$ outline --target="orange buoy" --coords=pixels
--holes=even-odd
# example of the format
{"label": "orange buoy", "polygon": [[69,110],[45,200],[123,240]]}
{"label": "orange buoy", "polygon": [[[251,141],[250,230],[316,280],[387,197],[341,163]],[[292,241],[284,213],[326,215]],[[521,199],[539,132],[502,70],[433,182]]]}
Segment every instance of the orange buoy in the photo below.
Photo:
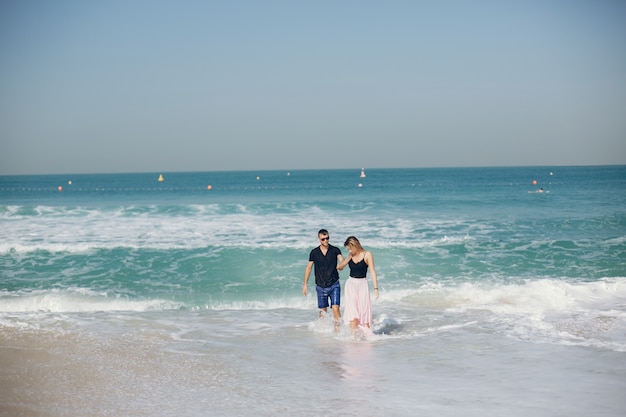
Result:
{"label": "orange buoy", "polygon": [[208,190],[212,190],[212,185],[208,185],[207,188]]}
{"label": "orange buoy", "polygon": [[62,192],[63,190],[62,186],[58,186],[58,188],[57,188],[59,192]]}
{"label": "orange buoy", "polygon": [[537,180],[533,180],[532,183],[533,185],[537,185]]}

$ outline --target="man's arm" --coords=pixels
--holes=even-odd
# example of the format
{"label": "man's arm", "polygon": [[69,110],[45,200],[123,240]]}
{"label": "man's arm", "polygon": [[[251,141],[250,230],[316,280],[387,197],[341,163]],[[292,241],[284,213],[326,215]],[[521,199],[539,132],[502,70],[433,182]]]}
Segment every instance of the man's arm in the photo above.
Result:
{"label": "man's arm", "polygon": [[308,287],[307,289],[308,282],[312,269],[313,265],[313,261],[309,261],[305,269],[304,276],[304,283],[302,291],[303,295],[306,296],[308,295]]}

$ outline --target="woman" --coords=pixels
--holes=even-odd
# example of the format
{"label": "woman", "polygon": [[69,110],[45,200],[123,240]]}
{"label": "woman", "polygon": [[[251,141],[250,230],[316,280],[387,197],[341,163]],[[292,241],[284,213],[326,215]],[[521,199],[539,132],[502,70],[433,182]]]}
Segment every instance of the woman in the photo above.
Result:
{"label": "woman", "polygon": [[350,271],[350,276],[346,282],[344,290],[344,311],[343,315],[344,321],[353,331],[360,327],[368,333],[372,334],[371,329],[372,317],[371,302],[367,278],[367,272],[369,267],[374,287],[375,298],[378,299],[379,295],[378,285],[373,256],[371,252],[364,249],[356,237],[352,236],[347,238],[344,244],[350,254],[336,267],[341,271],[347,265],[349,265]]}

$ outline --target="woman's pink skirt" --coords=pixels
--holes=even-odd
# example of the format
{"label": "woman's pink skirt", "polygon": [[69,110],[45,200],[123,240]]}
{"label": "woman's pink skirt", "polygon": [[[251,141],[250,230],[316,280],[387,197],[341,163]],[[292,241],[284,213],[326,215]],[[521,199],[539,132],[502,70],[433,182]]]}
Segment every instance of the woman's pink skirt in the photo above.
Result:
{"label": "woman's pink skirt", "polygon": [[343,318],[345,324],[349,325],[351,321],[358,319],[361,326],[371,326],[372,320],[371,300],[367,278],[361,278],[361,279],[349,277],[345,285],[342,299],[344,306]]}

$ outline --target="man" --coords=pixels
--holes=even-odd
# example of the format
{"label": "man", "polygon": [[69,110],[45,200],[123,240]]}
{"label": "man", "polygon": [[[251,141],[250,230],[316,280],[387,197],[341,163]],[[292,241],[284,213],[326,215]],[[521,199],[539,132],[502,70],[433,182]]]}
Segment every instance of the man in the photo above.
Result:
{"label": "man", "polygon": [[318,238],[321,244],[310,252],[309,261],[306,267],[304,275],[304,284],[302,292],[304,296],[308,296],[308,290],[307,286],[312,268],[315,266],[315,276],[316,288],[320,318],[326,313],[330,304],[337,326],[340,322],[340,292],[341,292],[337,267],[338,262],[342,262],[344,258],[339,248],[334,246],[329,243],[329,233],[325,228],[318,231]]}

